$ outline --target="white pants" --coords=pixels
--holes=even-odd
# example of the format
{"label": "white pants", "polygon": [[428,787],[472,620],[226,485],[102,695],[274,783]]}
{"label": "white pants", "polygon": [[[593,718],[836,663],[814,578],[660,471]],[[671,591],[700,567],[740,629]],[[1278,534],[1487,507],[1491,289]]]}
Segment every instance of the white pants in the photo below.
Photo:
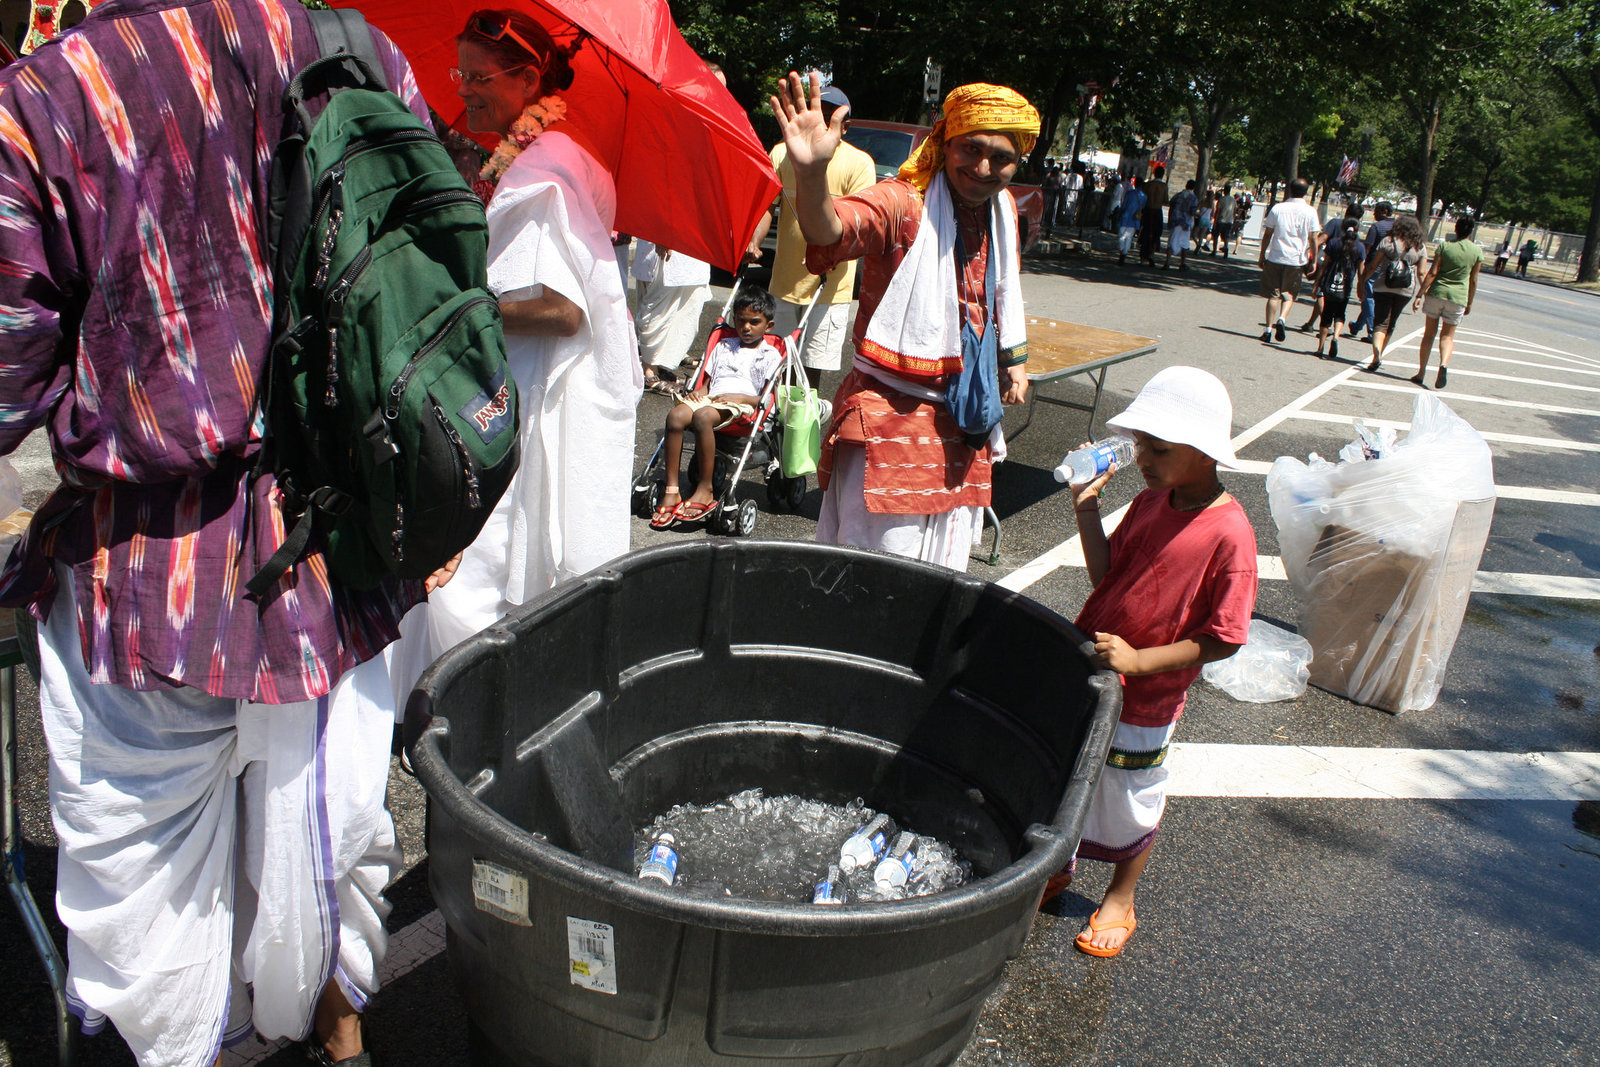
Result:
{"label": "white pants", "polygon": [[[805,344],[801,352],[802,364],[808,368],[825,371],[836,370],[841,366],[843,350],[849,341],[850,303],[826,304],[820,302],[813,306],[810,315],[806,317],[807,329]],[[775,332],[787,338],[799,325],[805,306],[780,299],[777,303]]]}
{"label": "white pants", "polygon": [[982,533],[983,509],[967,505],[939,514],[880,514],[867,511],[864,495],[865,449],[859,446],[841,445],[835,449],[833,471],[821,505],[816,537],[819,542],[874,549],[937,564],[965,573],[972,549]]}
{"label": "white pants", "polygon": [[258,1031],[268,1039],[306,1037],[317,997],[331,979],[359,1011],[377,988],[378,967],[387,947],[385,889],[403,859],[384,803],[394,718],[389,673],[380,657],[343,676],[328,697],[293,704],[269,705],[212,697],[192,689],[140,692],[90,682],[82,661],[69,579],[64,571],[61,591],[41,635],[40,705],[49,750],[52,812],[58,840],[57,911],[68,932],[68,998],[90,1034],[112,1021],[143,1067],[211,1067],[221,1048]]}
{"label": "white pants", "polygon": [[698,356],[702,353],[689,351],[699,330],[701,309],[711,293],[707,285],[666,286],[660,283],[666,268],[658,266],[654,279],[645,284],[639,298],[638,311],[635,318],[640,356],[647,365],[675,369],[686,355]]}
{"label": "white pants", "polygon": [[1119,235],[1118,246],[1120,255],[1125,256],[1129,251],[1133,244],[1137,232],[1137,228],[1133,226],[1122,226],[1119,230]]}

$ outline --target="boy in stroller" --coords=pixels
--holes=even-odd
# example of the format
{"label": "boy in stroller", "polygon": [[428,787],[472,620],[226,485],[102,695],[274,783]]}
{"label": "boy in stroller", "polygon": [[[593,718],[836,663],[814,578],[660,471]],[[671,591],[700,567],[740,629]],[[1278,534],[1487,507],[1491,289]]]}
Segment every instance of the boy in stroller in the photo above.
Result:
{"label": "boy in stroller", "polygon": [[[733,312],[730,322],[737,334],[716,344],[709,356],[704,378],[707,387],[683,395],[667,416],[664,439],[664,464],[667,480],[661,500],[650,521],[651,528],[666,529],[678,522],[707,519],[719,506],[714,493],[715,431],[741,417],[755,412],[765,385],[782,365],[784,354],[766,338],[773,328],[777,300],[767,290],[743,284],[732,304]],[[695,432],[696,483],[691,494],[684,499],[676,482],[681,471],[683,435],[687,429]]]}

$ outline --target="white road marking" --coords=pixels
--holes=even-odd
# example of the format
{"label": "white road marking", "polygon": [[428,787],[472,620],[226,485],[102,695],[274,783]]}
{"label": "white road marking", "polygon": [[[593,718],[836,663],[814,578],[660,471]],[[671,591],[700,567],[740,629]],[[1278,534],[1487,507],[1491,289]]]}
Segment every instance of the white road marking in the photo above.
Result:
{"label": "white road marking", "polygon": [[[1520,376],[1468,369],[1452,364],[1450,371],[1453,378],[1475,378],[1510,382],[1521,385],[1546,389],[1558,389],[1596,393],[1600,393],[1600,386],[1594,386],[1523,377]],[[1600,374],[1600,372],[1582,372],[1587,373]]]}
{"label": "white road marking", "polygon": [[[1557,373],[1600,376],[1600,371],[1568,366],[1555,366],[1545,363],[1538,363],[1506,357],[1488,355],[1475,351],[1470,347],[1465,347],[1458,342],[1456,349],[1456,356],[1466,355],[1474,359],[1527,367],[1542,371]],[[1391,345],[1386,354],[1394,352]],[[1452,364],[1452,371],[1458,369]],[[1515,348],[1510,351],[1520,351]]]}
{"label": "white road marking", "polygon": [[[1600,409],[1577,408],[1559,406],[1540,401],[1511,400],[1498,397],[1485,396],[1451,390],[1447,392],[1439,391],[1453,403],[1470,403],[1533,410],[1554,414],[1600,416]],[[1380,381],[1356,379],[1345,383],[1348,388],[1416,395],[1416,387]]]}
{"label": "white road marking", "polygon": [[[1600,442],[1581,442],[1558,438],[1538,437],[1479,430],[1479,434],[1487,441],[1559,449],[1600,452]],[[1361,418],[1368,426],[1373,428],[1392,427],[1398,431],[1410,429],[1409,422],[1379,419],[1363,416],[1301,410],[1293,413],[1287,417],[1311,421],[1349,425]]]}
{"label": "white road marking", "polygon": [[1570,752],[1513,752],[1278,745],[1207,744],[1175,742],[1164,765],[1171,771],[1170,795],[1223,797],[1555,801],[1600,800],[1600,753]]}

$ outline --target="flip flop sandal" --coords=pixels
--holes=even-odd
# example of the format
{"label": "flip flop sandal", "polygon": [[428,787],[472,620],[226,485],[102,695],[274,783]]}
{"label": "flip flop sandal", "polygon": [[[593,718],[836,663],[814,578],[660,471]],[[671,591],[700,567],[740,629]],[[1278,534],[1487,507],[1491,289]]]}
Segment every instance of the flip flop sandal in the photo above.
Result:
{"label": "flip flop sandal", "polygon": [[676,512],[676,518],[681,521],[691,522],[706,519],[716,512],[720,505],[716,500],[704,505],[687,502],[680,504]]}
{"label": "flip flop sandal", "polygon": [[[1100,923],[1096,921],[1099,915],[1098,908],[1088,919],[1089,928],[1078,935],[1074,943],[1078,950],[1098,958],[1111,958],[1117,956],[1126,946],[1137,928],[1135,910],[1130,907],[1127,919],[1122,921]],[[1086,939],[1096,933],[1113,929],[1124,929],[1128,932],[1121,945],[1114,948],[1102,948],[1094,945]]]}
{"label": "flip flop sandal", "polygon": [[679,519],[678,511],[682,506],[682,501],[671,506],[665,505],[658,506],[648,523],[652,529],[663,530],[669,529],[676,524]]}

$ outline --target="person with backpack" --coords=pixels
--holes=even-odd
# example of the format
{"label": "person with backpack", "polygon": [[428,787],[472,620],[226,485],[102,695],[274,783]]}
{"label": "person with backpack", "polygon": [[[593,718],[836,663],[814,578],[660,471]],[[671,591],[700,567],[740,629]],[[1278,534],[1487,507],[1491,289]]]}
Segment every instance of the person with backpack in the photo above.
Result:
{"label": "person with backpack", "polygon": [[454,73],[470,130],[502,137],[482,176],[497,183],[488,204],[490,288],[500,296],[510,370],[523,401],[521,469],[477,538],[464,554],[456,579],[428,601],[428,626],[438,655],[564,579],[575,578],[628,550],[636,410],[645,385],[635,339],[609,240],[617,205],[614,177],[588,146],[580,113],[569,113],[563,93],[573,82],[568,56],[539,24],[524,13],[483,9],[473,13],[457,38],[458,66]]}
{"label": "person with backpack", "polygon": [[[1355,292],[1365,257],[1365,245],[1360,241],[1358,220],[1347,216],[1341,231],[1324,246],[1323,257],[1313,294],[1314,301],[1320,308],[1316,355],[1323,359],[1324,345],[1328,346],[1327,358],[1338,359],[1338,341],[1343,331],[1349,302]],[[1329,340],[1330,324],[1332,335]]]}
{"label": "person with backpack", "polygon": [[1368,258],[1360,279],[1362,283],[1372,281],[1373,321],[1372,360],[1363,369],[1371,374],[1377,372],[1388,340],[1406,303],[1412,299],[1418,280],[1427,267],[1427,253],[1420,223],[1414,215],[1399,215],[1388,233],[1377,242]]}
{"label": "person with backpack", "polygon": [[[49,750],[51,813],[59,841],[56,908],[69,933],[66,992],[87,1033],[112,1023],[142,1067],[210,1067],[224,1046],[251,1034],[300,1039],[326,1063],[369,1065],[359,1014],[374,994],[386,947],[384,890],[403,859],[384,803],[395,717],[386,650],[426,583],[387,572],[366,587],[341,578],[320,528],[262,594],[246,593],[246,582],[286,539],[285,491],[272,470],[257,471],[259,397],[273,342],[270,147],[280,143],[290,80],[323,55],[311,14],[289,0],[108,0],[65,37],[0,72],[0,185],[8,210],[0,235],[0,336],[6,367],[0,397],[0,456],[45,426],[63,483],[42,506],[0,577],[0,605],[28,609],[39,624],[39,706]],[[399,115],[426,132],[427,110],[404,58],[380,32],[369,31],[379,76],[404,94]],[[310,114],[332,105],[322,96],[304,101]]]}

